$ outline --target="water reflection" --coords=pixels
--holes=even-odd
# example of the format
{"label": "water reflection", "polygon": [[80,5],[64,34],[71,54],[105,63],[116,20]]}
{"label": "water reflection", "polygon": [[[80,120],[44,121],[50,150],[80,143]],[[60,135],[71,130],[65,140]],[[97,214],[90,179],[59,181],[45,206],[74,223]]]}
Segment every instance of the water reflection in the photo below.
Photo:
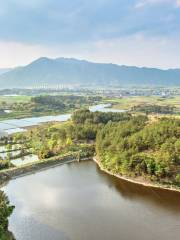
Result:
{"label": "water reflection", "polygon": [[166,190],[149,187],[147,187],[122,180],[118,179],[114,176],[110,176],[100,170],[98,166],[96,166],[96,171],[103,176],[105,180],[106,180],[109,187],[110,188],[115,188],[120,195],[124,198],[128,200],[129,199],[134,201],[137,200],[143,201],[146,203],[148,200],[149,204],[151,204],[155,206],[159,207],[168,211],[168,210],[172,212],[174,211],[175,213],[180,212],[180,193]]}
{"label": "water reflection", "polygon": [[180,232],[180,194],[167,191],[158,190],[154,190],[122,181],[108,175],[99,170],[96,164],[92,162],[81,162],[68,164],[14,180],[8,183],[4,189],[8,195],[12,204],[16,204],[16,209],[10,220],[10,228],[14,233],[18,240],[37,240],[41,239],[46,240],[52,239],[73,240],[90,240],[94,239],[103,240],[120,240],[118,239],[127,240],[131,239],[136,240],[153,240],[157,239],[170,240],[179,240]]}

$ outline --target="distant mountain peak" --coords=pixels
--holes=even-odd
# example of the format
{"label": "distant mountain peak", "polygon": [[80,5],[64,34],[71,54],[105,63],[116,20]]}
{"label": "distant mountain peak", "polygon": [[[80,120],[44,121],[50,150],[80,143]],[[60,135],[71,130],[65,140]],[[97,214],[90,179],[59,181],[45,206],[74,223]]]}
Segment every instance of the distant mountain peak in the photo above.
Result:
{"label": "distant mountain peak", "polygon": [[14,69],[4,74],[0,75],[0,88],[29,87],[36,87],[44,85],[49,86],[61,85],[62,86],[92,86],[97,87],[120,86],[118,87],[127,86],[180,86],[180,69],[161,70],[154,68],[148,68],[144,67],[140,68],[132,66],[122,66],[110,63],[94,63],[84,60],[80,60],[73,58],[64,58],[62,57],[53,59],[45,57],[41,57],[26,66]]}
{"label": "distant mountain peak", "polygon": [[46,57],[41,57],[33,61],[29,64],[28,65],[39,63],[48,62],[46,61],[50,61],[54,60]]}

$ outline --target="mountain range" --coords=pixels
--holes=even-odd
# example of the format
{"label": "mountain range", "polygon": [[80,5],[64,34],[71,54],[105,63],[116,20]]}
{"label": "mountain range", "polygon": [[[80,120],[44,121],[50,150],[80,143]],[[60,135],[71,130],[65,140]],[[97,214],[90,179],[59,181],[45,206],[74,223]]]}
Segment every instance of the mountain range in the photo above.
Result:
{"label": "mountain range", "polygon": [[43,86],[49,86],[49,87],[57,85],[70,86],[91,86],[97,87],[104,86],[102,87],[117,86],[121,87],[128,86],[180,86],[180,69],[172,69],[164,70],[153,68],[143,68],[127,66],[122,66],[114,64],[98,63],[89,62],[84,60],[80,60],[69,58],[61,58],[53,59],[42,57],[25,66],[12,69],[6,71],[0,70],[0,88],[23,88]]}

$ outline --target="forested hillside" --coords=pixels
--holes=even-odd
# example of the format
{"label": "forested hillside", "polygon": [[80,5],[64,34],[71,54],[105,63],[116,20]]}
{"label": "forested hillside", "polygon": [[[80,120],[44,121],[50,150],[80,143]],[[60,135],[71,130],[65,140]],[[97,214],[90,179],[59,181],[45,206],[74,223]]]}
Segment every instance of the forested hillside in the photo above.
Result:
{"label": "forested hillside", "polygon": [[180,120],[176,119],[163,119],[151,124],[145,119],[139,118],[133,118],[130,120],[125,122],[115,123],[110,122],[98,132],[96,142],[96,149],[98,157],[105,168],[116,173],[132,177],[137,177],[142,176],[151,180],[165,183],[172,183],[180,186]]}

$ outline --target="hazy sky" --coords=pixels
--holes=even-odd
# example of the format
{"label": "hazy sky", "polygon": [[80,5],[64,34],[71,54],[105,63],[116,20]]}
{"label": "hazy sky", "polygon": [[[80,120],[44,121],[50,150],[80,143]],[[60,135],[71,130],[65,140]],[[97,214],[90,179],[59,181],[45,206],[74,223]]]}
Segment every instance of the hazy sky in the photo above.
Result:
{"label": "hazy sky", "polygon": [[149,66],[164,68],[176,67],[180,67],[180,0],[0,0],[0,67],[9,67],[26,64],[41,56],[54,57],[72,57],[90,60],[97,62],[109,62],[126,65]]}

